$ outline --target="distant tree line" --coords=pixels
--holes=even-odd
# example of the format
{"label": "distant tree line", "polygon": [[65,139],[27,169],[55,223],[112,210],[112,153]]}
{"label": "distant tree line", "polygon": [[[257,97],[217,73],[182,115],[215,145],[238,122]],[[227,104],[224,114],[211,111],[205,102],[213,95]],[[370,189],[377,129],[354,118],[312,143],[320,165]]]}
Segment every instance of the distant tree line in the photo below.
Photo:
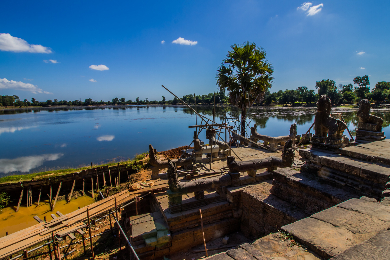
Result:
{"label": "distant tree line", "polygon": [[374,88],[370,92],[370,86],[369,77],[366,75],[362,77],[358,76],[353,79],[354,85],[350,84],[345,85],[339,84],[337,87],[335,81],[329,79],[316,82],[315,88],[317,89],[317,93],[313,90],[309,90],[307,87],[303,86],[293,90],[287,90],[270,93],[268,90],[265,94],[264,100],[262,101],[262,105],[269,105],[274,104],[295,106],[296,105],[302,105],[311,106],[315,104],[321,95],[327,95],[331,100],[333,105],[337,106],[341,104],[353,104],[362,99],[368,99],[373,103],[379,104],[386,103],[390,103],[390,82],[377,82]]}
{"label": "distant tree line", "polygon": [[[329,79],[317,81],[315,87],[318,91],[310,90],[305,86],[299,87],[294,90],[281,90],[271,93],[268,89],[265,93],[264,98],[260,103],[253,104],[256,106],[272,105],[295,106],[314,106],[320,95],[326,94],[332,101],[332,105],[349,104],[353,104],[362,99],[367,98],[373,103],[379,104],[390,103],[390,82],[381,81],[376,83],[375,87],[370,92],[370,86],[369,77],[366,75],[362,77],[358,76],[353,79],[354,84],[342,85],[343,84],[336,85],[335,81]],[[110,101],[96,101],[89,98],[83,101],[79,100],[70,101],[54,99],[55,100],[38,101],[33,97],[30,102],[28,99],[21,100],[18,96],[0,96],[0,107],[28,107],[35,106],[39,107],[62,106],[88,106],[111,105],[178,105],[182,102],[176,98],[167,101],[164,95],[160,101],[147,99],[141,100],[138,96],[135,101],[122,98],[115,98]],[[195,104],[210,105],[214,104],[214,99],[216,104],[229,104],[229,97],[222,91],[218,92],[212,93],[205,95],[199,95],[189,94],[182,97],[182,100],[188,104]]]}

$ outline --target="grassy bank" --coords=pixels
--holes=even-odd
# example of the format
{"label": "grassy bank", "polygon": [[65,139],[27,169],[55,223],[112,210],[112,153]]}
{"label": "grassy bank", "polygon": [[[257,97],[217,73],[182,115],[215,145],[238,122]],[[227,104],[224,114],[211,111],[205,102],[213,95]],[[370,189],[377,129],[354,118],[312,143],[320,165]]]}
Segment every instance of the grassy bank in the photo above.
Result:
{"label": "grassy bank", "polygon": [[[0,183],[13,182],[26,181],[37,180],[41,180],[47,178],[52,178],[69,174],[82,171],[82,170],[86,170],[92,168],[89,166],[78,168],[71,168],[55,170],[51,170],[42,172],[32,173],[21,175],[11,175],[0,178]],[[117,166],[115,165],[131,166],[133,169],[138,171],[146,166],[147,162],[139,163],[144,160],[148,153],[141,153],[143,154],[136,155],[134,159],[118,162],[111,162],[104,164],[98,165],[94,165],[93,168],[96,168],[104,166]]]}

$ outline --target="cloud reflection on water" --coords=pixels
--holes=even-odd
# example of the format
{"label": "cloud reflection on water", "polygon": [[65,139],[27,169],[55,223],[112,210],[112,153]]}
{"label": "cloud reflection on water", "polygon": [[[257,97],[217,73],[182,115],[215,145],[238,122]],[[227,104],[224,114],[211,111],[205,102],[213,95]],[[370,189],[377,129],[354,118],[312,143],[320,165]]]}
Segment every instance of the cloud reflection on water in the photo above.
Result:
{"label": "cloud reflection on water", "polygon": [[23,130],[33,128],[37,126],[30,126],[28,127],[0,127],[0,136],[3,133],[14,133],[14,132]]}
{"label": "cloud reflection on water", "polygon": [[100,142],[101,141],[111,141],[116,137],[113,135],[102,135],[104,136],[100,136],[96,139]]}
{"label": "cloud reflection on water", "polygon": [[40,166],[46,161],[53,161],[58,159],[64,155],[65,154],[59,153],[55,154],[46,154],[34,156],[30,156],[20,157],[13,159],[0,159],[0,172],[4,173],[15,172],[29,172],[30,170]]}

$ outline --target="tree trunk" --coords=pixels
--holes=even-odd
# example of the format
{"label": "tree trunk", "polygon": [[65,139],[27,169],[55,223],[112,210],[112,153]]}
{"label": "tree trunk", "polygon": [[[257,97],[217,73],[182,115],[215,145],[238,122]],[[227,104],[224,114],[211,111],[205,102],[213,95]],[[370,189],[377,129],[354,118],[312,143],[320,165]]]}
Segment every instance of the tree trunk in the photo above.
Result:
{"label": "tree trunk", "polygon": [[241,112],[241,136],[246,137],[246,108],[244,105]]}

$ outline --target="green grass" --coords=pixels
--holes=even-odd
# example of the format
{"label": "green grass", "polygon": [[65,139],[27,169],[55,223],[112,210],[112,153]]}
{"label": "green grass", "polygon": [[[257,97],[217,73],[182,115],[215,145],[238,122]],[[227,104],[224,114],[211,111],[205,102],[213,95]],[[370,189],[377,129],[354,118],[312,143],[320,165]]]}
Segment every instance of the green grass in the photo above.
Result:
{"label": "green grass", "polygon": [[[7,176],[0,178],[0,183],[15,182],[23,181],[38,180],[49,178],[55,179],[57,177],[72,173],[79,172],[83,170],[87,170],[91,167],[89,166],[78,168],[71,168],[55,170],[51,170],[42,172],[33,173],[22,175],[13,175]],[[122,165],[131,166],[133,170],[139,171],[141,169],[145,166],[147,162],[141,164],[140,161],[143,160],[148,153],[143,153],[135,156],[134,160],[130,160],[118,162],[110,162],[105,164],[97,165],[92,166],[94,167],[111,166]]]}

